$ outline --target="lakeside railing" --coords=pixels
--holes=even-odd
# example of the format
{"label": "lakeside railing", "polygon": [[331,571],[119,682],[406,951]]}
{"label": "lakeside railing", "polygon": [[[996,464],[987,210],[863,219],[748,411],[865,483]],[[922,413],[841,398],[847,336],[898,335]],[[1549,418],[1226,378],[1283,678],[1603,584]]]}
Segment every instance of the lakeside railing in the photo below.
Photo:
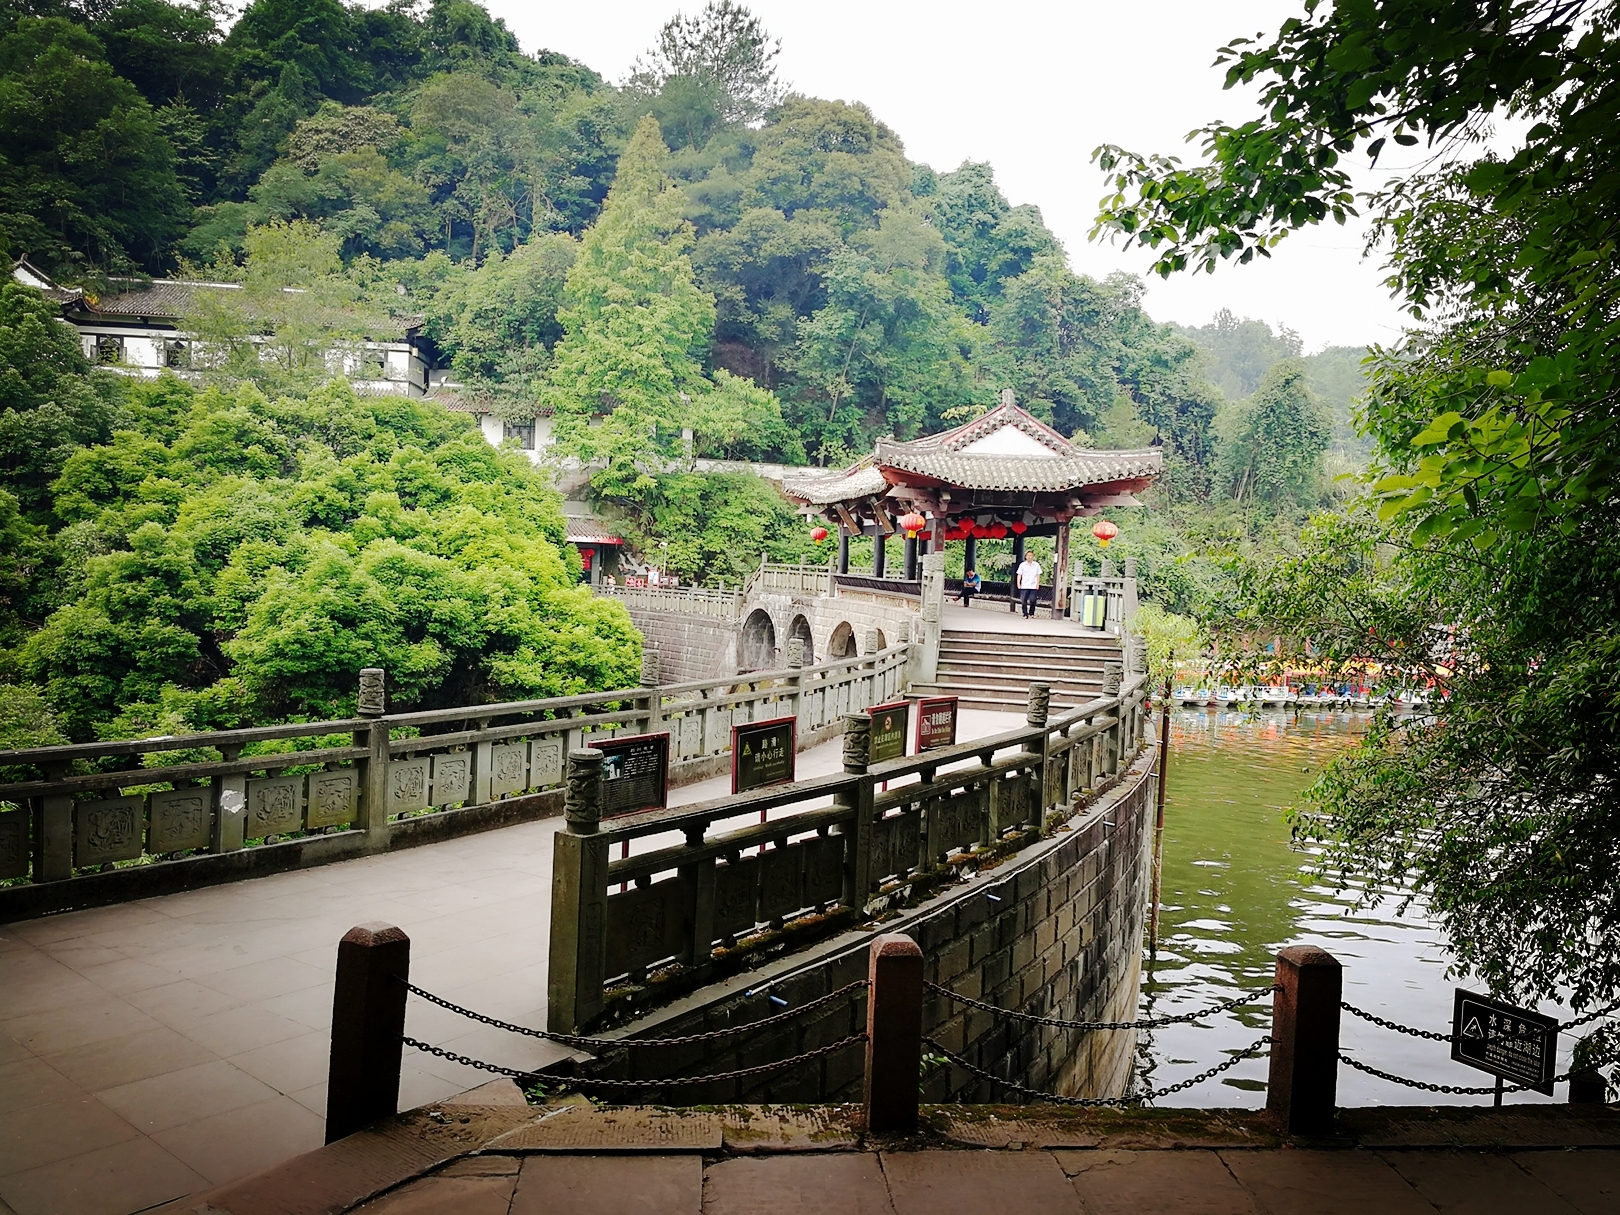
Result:
{"label": "lakeside railing", "polygon": [[[419,817],[513,809],[518,799],[553,793],[563,783],[566,753],[617,735],[669,730],[675,767],[729,753],[733,724],[794,715],[803,734],[822,728],[848,712],[893,698],[902,690],[909,643],[858,657],[659,687],[655,653],[644,663],[643,686],[575,696],[384,714],[382,670],[362,671],[356,718],[0,752],[0,768],[13,778],[0,786],[0,908],[10,887],[98,881],[133,867],[196,865],[247,849],[312,848],[325,860],[388,848],[392,833],[411,828]],[[71,893],[50,906],[74,905]]]}
{"label": "lakeside railing", "polygon": [[602,819],[598,799],[602,754],[590,748],[570,753],[565,828],[555,839],[548,1017],[551,1031],[574,1033],[600,1017],[615,982],[639,983],[659,967],[680,963],[699,981],[718,955],[752,934],[839,907],[864,914],[874,897],[958,856],[966,863],[1022,831],[1042,828],[1047,814],[1120,774],[1142,739],[1146,688],[1142,675],[1124,684],[1122,665],[1110,663],[1105,695],[1049,721],[1047,685],[1032,685],[1026,727],[922,755],[869,766],[870,714],[854,711],[844,718],[844,772],[660,811]]}
{"label": "lakeside railing", "polygon": [[1128,558],[1122,575],[1110,561],[1101,560],[1099,572],[1094,575],[1087,572],[1087,563],[1082,559],[1075,561],[1071,572],[1068,611],[1071,620],[1089,627],[1102,629],[1122,638],[1130,630],[1138,608],[1135,561]]}

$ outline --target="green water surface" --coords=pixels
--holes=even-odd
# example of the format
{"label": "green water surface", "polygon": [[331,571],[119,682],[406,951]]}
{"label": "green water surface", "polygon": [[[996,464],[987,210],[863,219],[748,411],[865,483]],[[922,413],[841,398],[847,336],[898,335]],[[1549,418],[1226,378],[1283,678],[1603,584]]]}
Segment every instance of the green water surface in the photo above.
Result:
{"label": "green water surface", "polygon": [[[1161,901],[1157,945],[1145,955],[1141,1016],[1187,1013],[1272,982],[1275,950],[1287,944],[1317,944],[1344,963],[1344,999],[1392,1021],[1448,1032],[1456,982],[1445,975],[1451,960],[1442,936],[1417,904],[1398,915],[1399,892],[1385,891],[1374,906],[1356,909],[1354,892],[1336,892],[1310,875],[1311,855],[1292,846],[1284,813],[1332,757],[1349,747],[1368,721],[1366,715],[1346,712],[1261,712],[1174,710],[1161,875]],[[1269,1027],[1269,1005],[1139,1033],[1136,1085],[1148,1091],[1186,1080],[1253,1042]],[[1491,1077],[1449,1061],[1449,1046],[1385,1031],[1345,1014],[1341,1029],[1342,1050],[1384,1070],[1425,1082],[1467,1086],[1491,1084]],[[1204,1107],[1264,1105],[1264,1055],[1155,1103]],[[1434,1094],[1394,1085],[1340,1066],[1340,1105],[1470,1103],[1492,1098]],[[1509,1101],[1546,1101],[1533,1093]],[[1542,1011],[1559,1016],[1557,1005],[1545,1004]]]}

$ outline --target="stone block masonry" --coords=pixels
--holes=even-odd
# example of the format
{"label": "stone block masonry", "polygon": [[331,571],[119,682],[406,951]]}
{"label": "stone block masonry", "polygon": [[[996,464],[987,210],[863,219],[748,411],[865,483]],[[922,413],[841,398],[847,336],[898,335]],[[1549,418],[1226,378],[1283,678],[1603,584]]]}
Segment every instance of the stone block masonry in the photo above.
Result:
{"label": "stone block masonry", "polygon": [[[618,1031],[629,1036],[686,1035],[758,1020],[783,1011],[771,998],[797,1006],[865,977],[873,931],[906,933],[922,948],[926,980],[1002,1008],[1064,1020],[1129,1021],[1138,1003],[1141,944],[1149,887],[1154,752],[1150,748],[1106,791],[1053,834],[964,886],[954,887],[901,915],[679,1000]],[[923,1007],[923,1032],[981,1068],[1019,1083],[1072,1096],[1120,1096],[1129,1081],[1135,1031],[1070,1031],[999,1017],[929,992]],[[596,1066],[603,1077],[649,1079],[727,1071],[800,1054],[859,1031],[866,1025],[866,995],[860,990],[805,1017],[710,1048],[702,1059],[672,1059],[666,1050],[609,1051]],[[863,1049],[857,1044],[798,1068],[737,1082],[669,1089],[663,1099],[681,1102],[859,1101],[862,1095]],[[1012,1093],[953,1068],[940,1066],[924,1076],[923,1101],[1011,1102]]]}
{"label": "stone block masonry", "polygon": [[740,625],[717,618],[656,611],[630,606],[628,610],[635,626],[642,633],[646,645],[657,650],[660,662],[659,673],[660,683],[671,684],[720,678],[738,671]]}

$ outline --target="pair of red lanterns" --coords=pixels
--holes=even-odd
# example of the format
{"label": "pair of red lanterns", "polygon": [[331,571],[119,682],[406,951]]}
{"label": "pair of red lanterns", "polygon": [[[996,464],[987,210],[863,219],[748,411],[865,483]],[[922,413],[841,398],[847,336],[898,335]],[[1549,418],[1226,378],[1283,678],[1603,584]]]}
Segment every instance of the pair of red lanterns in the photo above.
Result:
{"label": "pair of red lanterns", "polygon": [[[1028,525],[1021,520],[1015,521],[1009,525],[998,522],[988,526],[980,526],[975,520],[963,518],[954,528],[947,528],[942,534],[945,540],[961,540],[969,537],[999,539],[1003,538],[1010,532],[1016,535],[1025,534]],[[1102,518],[1091,529],[1093,535],[1104,549],[1119,534],[1118,526]],[[899,524],[909,538],[914,539],[926,526],[926,519],[913,511],[900,519]],[[818,526],[810,531],[812,541],[819,544],[827,539],[829,532],[826,527]]]}

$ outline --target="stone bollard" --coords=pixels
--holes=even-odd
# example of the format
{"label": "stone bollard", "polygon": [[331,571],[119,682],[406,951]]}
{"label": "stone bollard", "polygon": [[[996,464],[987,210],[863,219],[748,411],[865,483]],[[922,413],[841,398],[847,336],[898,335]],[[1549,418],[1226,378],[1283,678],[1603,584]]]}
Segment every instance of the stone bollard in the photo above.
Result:
{"label": "stone bollard", "polygon": [[1288,1133],[1315,1135],[1331,1134],[1335,1117],[1342,982],[1342,965],[1328,952],[1313,946],[1292,946],[1277,953],[1271,1052],[1267,1104],[1268,1114]]}
{"label": "stone bollard", "polygon": [[1047,723],[1049,716],[1051,689],[1048,683],[1031,682],[1028,688],[1026,716],[1027,724],[1032,727],[1044,727]]}
{"label": "stone bollard", "polygon": [[568,755],[565,782],[565,830],[555,833],[548,981],[547,1027],[554,1032],[576,1033],[602,1011],[605,961],[605,904],[607,892],[608,848],[600,833],[600,787],[603,752],[595,748],[574,749]]}
{"label": "stone bollard", "polygon": [[400,1081],[410,947],[409,938],[401,929],[381,922],[356,926],[342,937],[338,949],[331,1035],[325,1140],[329,1144],[397,1112]]}
{"label": "stone bollard", "polygon": [[383,715],[385,711],[385,671],[380,668],[365,668],[360,671],[357,699],[357,710],[359,715],[365,717],[375,717]]}
{"label": "stone bollard", "polygon": [[915,941],[902,934],[883,934],[874,939],[870,952],[865,1065],[865,1120],[868,1133],[907,1135],[917,1130],[921,1058],[923,986],[923,955]]}

